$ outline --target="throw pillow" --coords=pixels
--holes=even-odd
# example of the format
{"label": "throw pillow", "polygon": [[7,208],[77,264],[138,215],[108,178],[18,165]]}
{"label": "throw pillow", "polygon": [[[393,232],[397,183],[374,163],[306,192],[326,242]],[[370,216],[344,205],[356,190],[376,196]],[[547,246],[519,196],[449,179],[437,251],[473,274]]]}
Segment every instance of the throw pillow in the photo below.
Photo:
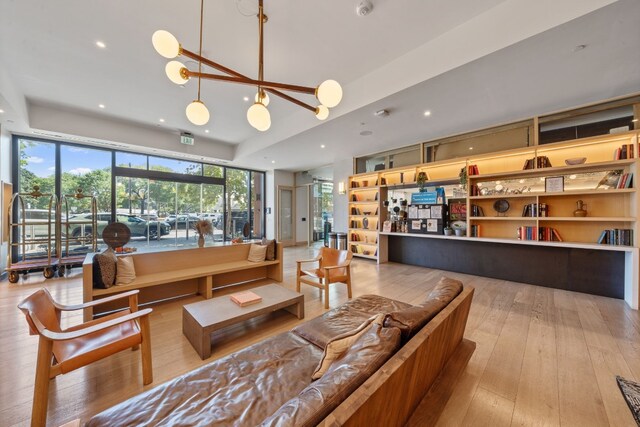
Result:
{"label": "throw pillow", "polygon": [[385,315],[383,314],[379,314],[368,319],[355,329],[353,330],[338,336],[328,342],[327,345],[316,370],[312,375],[312,380],[318,380],[328,370],[332,363],[341,357],[344,352],[348,350],[353,343],[357,341],[358,338],[369,330],[372,326],[374,324],[382,325]]}
{"label": "throw pillow", "polygon": [[271,261],[275,260],[275,255],[276,243],[275,239],[269,240],[265,238],[263,238],[261,244],[267,246],[266,258],[265,259],[269,261]]}
{"label": "throw pillow", "polygon": [[135,280],[136,276],[134,262],[133,257],[129,256],[123,257],[117,257],[117,268],[116,285],[124,285],[129,284]]}
{"label": "throw pillow", "polygon": [[252,244],[250,248],[248,259],[248,261],[255,262],[263,262],[265,259],[266,254],[267,250],[267,246],[260,245],[256,244]]}
{"label": "throw pillow", "polygon": [[116,277],[117,260],[116,256],[112,249],[109,248],[102,253],[95,255],[93,260],[94,282],[94,287],[105,289],[114,285]]}

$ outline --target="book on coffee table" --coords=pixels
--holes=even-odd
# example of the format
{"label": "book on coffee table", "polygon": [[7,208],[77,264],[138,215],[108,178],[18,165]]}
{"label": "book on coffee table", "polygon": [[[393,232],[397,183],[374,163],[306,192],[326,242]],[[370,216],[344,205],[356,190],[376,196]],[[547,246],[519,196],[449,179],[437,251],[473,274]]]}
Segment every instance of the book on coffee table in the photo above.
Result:
{"label": "book on coffee table", "polygon": [[261,297],[253,292],[249,291],[244,291],[246,292],[242,292],[230,295],[230,299],[235,303],[242,307],[258,303],[262,301],[262,297]]}

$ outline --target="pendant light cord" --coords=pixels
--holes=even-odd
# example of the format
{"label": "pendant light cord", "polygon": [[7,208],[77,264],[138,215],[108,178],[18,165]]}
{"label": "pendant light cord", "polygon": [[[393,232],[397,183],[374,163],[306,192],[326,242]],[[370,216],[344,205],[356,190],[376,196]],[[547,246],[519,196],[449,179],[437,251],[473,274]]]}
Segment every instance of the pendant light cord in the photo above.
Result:
{"label": "pendant light cord", "polygon": [[[201,0],[200,26],[199,52],[199,56],[202,57],[202,51],[203,29],[203,16],[204,0]],[[199,75],[198,77],[198,93],[197,97],[198,101],[200,101],[200,97],[201,79]],[[199,66],[198,70],[199,74],[201,73],[202,69],[202,62],[200,59],[198,65]]]}
{"label": "pendant light cord", "polygon": [[[259,63],[258,78],[261,82],[263,79],[263,24],[264,19],[263,0],[259,0],[259,12],[258,16],[259,22]],[[258,88],[258,101],[263,103],[262,89],[259,85]]]}

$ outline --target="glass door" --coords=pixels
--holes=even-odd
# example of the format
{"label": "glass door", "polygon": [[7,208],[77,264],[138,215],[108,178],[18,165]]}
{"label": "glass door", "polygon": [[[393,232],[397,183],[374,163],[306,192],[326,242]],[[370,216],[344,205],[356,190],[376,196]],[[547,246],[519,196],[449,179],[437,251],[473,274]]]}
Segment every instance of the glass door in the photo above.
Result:
{"label": "glass door", "polygon": [[325,239],[325,230],[330,230],[333,225],[333,182],[320,182],[312,185],[311,201],[311,213],[312,221],[310,222],[312,242],[320,241]]}
{"label": "glass door", "polygon": [[294,225],[294,188],[292,187],[278,186],[278,217],[277,221],[278,227],[278,239],[284,246],[295,245]]}

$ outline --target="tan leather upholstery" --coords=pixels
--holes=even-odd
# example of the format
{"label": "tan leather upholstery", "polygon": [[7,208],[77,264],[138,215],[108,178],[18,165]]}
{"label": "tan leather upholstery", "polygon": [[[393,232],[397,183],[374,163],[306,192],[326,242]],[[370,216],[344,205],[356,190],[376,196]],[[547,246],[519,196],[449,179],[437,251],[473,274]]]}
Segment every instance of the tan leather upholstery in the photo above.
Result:
{"label": "tan leather upholstery", "polygon": [[[297,291],[300,292],[300,284],[305,283],[323,290],[325,301],[325,308],[329,309],[329,285],[333,283],[346,283],[348,292],[348,298],[352,297],[351,285],[350,266],[352,255],[350,251],[321,247],[317,258],[310,260],[301,260],[297,261]],[[309,269],[302,269],[302,264],[307,263],[317,263],[317,268]]]}
{"label": "tan leather upholstery", "polygon": [[[40,335],[32,414],[32,425],[45,425],[48,400],[49,379],[63,374],[129,348],[136,348],[142,344],[143,375],[144,385],[152,382],[151,356],[148,317],[150,309],[138,311],[137,302],[137,291],[128,292],[91,303],[74,306],[64,306],[56,303],[46,289],[40,289],[20,303],[18,307],[25,315],[32,335]],[[128,309],[108,316],[68,328],[64,330],[60,327],[61,311],[83,310],[87,305],[95,305],[121,298],[129,298],[130,305]]]}
{"label": "tan leather upholstery", "polygon": [[298,335],[319,347],[324,350],[328,341],[342,334],[352,331],[373,315],[383,313],[387,313],[413,307],[409,304],[375,295],[364,295],[355,299],[348,301],[340,306],[327,312],[321,316],[315,318],[299,325],[292,329],[292,332]]}
{"label": "tan leather upholstery", "polygon": [[405,341],[409,339],[429,321],[434,317],[462,291],[463,287],[462,282],[446,277],[442,277],[439,282],[422,303],[418,305],[390,312],[385,321],[385,326],[390,327],[394,326],[399,328],[402,332],[402,336]]}

